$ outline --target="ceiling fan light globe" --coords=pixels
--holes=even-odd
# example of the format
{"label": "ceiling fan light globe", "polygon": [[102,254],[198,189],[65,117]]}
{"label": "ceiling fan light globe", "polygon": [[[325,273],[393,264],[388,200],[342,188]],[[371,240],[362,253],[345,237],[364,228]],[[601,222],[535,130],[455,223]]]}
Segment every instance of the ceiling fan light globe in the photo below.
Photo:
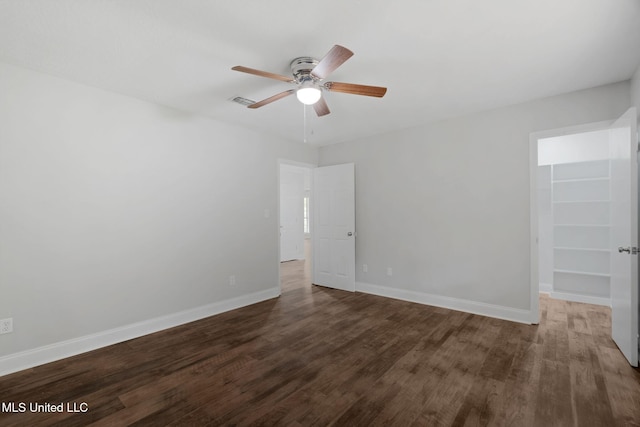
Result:
{"label": "ceiling fan light globe", "polygon": [[304,87],[297,90],[296,95],[300,102],[306,105],[312,105],[319,101],[321,97],[321,90],[317,88],[313,87]]}

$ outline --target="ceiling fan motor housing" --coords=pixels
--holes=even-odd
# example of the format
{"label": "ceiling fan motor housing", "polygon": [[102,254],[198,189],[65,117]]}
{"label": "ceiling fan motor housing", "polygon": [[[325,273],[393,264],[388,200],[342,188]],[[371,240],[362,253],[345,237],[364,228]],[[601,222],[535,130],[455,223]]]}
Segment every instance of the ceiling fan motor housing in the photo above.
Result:
{"label": "ceiling fan motor housing", "polygon": [[319,62],[318,60],[310,57],[298,57],[293,60],[290,65],[291,69],[296,81],[300,84],[308,82],[315,82],[319,79],[314,78],[311,74],[311,72]]}

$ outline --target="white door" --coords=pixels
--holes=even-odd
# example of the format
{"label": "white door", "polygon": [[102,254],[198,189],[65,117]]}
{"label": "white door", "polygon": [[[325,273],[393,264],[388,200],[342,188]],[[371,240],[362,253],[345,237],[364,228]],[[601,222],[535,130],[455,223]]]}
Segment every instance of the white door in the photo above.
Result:
{"label": "white door", "polygon": [[281,165],[280,170],[280,261],[287,261],[297,259],[304,259],[304,229],[303,218],[304,196],[304,176],[305,170],[300,167],[285,165]]}
{"label": "white door", "polygon": [[611,280],[612,338],[632,366],[638,366],[638,257],[637,253],[638,239],[638,180],[636,121],[636,109],[631,108],[613,124],[610,130],[611,184]]}
{"label": "white door", "polygon": [[346,164],[324,167],[314,168],[313,195],[313,209],[314,233],[313,240],[313,284],[355,292],[355,202],[354,163]]}

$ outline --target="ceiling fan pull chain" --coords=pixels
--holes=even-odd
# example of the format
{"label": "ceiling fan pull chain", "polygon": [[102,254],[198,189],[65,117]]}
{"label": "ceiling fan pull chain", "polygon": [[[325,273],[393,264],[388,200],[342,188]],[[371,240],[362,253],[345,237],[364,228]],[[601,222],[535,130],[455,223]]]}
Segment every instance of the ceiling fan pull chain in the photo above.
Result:
{"label": "ceiling fan pull chain", "polygon": [[303,105],[303,134],[304,132],[303,138],[303,142],[306,143],[307,143],[307,124],[306,111],[307,107],[305,104],[301,104]]}

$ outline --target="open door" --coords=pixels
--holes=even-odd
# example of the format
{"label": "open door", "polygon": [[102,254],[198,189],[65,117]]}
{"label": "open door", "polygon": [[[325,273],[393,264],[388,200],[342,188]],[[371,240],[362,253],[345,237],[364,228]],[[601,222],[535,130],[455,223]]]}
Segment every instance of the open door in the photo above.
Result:
{"label": "open door", "polygon": [[612,125],[610,131],[611,187],[611,292],[612,320],[612,337],[616,344],[632,366],[638,366],[638,180],[636,117],[636,108],[631,108]]}
{"label": "open door", "polygon": [[349,291],[355,291],[355,202],[354,163],[315,168],[314,175],[313,219],[314,223],[313,254],[313,284]]}

